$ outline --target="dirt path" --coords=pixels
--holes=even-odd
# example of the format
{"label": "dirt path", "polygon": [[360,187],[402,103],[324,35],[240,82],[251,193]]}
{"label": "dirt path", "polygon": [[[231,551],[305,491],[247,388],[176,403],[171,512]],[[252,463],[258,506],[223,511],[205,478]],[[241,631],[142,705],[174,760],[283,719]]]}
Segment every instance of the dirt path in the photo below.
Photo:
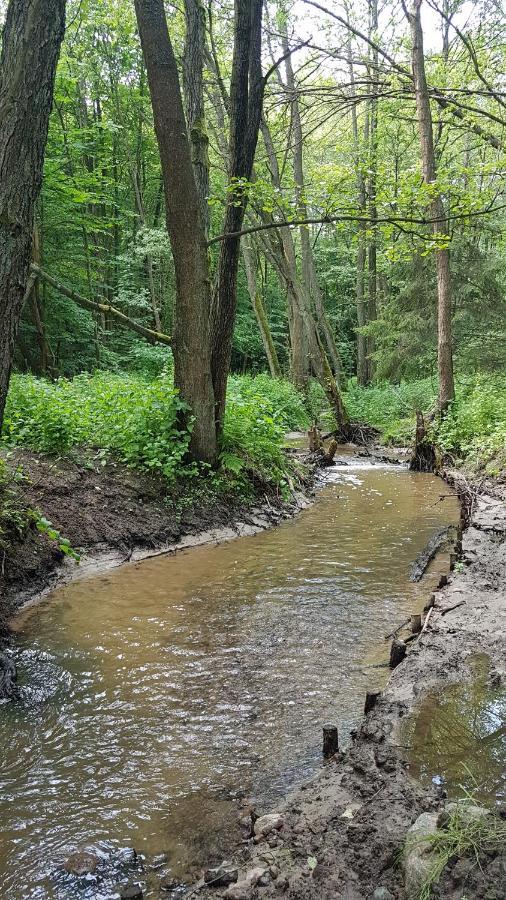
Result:
{"label": "dirt path", "polygon": [[[265,821],[265,832],[248,841],[234,863],[238,870],[238,881],[226,888],[196,886],[199,898],[224,897],[242,900],[283,896],[303,900],[360,900],[366,898],[385,900],[407,897],[404,872],[398,860],[409,828],[420,814],[441,811],[447,802],[444,789],[438,784],[421,785],[412,779],[408,767],[408,749],[402,726],[410,712],[416,714],[431,688],[441,696],[449,685],[466,683],[474,678],[474,661],[486,654],[487,677],[497,686],[506,679],[505,639],[506,629],[506,503],[497,497],[482,494],[475,503],[471,523],[464,535],[462,556],[446,587],[438,591],[425,632],[413,644],[405,661],[399,665],[375,708],[367,715],[349,750],[325,765],[322,774],[277,809],[278,819],[256,821],[255,829],[260,832]],[[478,867],[471,859],[450,863],[433,895],[450,900],[503,897],[506,880],[506,858],[492,852]]]}

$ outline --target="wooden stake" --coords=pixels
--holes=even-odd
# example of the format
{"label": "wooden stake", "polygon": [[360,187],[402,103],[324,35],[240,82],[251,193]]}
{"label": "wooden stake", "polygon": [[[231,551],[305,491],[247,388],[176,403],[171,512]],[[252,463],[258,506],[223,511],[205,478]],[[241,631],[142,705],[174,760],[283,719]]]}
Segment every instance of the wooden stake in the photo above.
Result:
{"label": "wooden stake", "polygon": [[364,709],[364,714],[367,715],[376,705],[380,696],[381,696],[381,691],[368,691],[366,694]]}
{"label": "wooden stake", "polygon": [[422,619],[421,614],[416,614],[411,616],[411,621],[410,623],[411,627],[411,631],[414,635],[420,632],[422,627]]}
{"label": "wooden stake", "polygon": [[390,668],[393,669],[399,665],[402,662],[406,655],[406,645],[404,641],[396,639],[392,643],[391,648],[389,664]]}
{"label": "wooden stake", "polygon": [[337,726],[330,724],[323,725],[323,746],[322,750],[324,758],[329,758],[338,752],[338,730]]}

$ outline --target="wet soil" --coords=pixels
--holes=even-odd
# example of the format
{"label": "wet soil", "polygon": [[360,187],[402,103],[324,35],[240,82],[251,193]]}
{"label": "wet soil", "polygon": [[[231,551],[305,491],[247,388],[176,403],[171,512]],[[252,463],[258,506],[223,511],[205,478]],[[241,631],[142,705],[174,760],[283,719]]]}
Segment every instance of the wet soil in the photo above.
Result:
{"label": "wet soil", "polygon": [[[450,796],[460,796],[470,785],[463,783],[455,757],[459,752],[456,729],[445,736],[448,768],[429,758],[435,747],[425,747],[428,770],[420,780],[420,759],[413,755],[412,733],[403,723],[409,720],[420,728],[432,698],[429,720],[437,722],[437,698],[459,696],[457,685],[470,685],[464,700],[471,703],[475,738],[476,719],[489,715],[492,701],[493,720],[481,738],[492,735],[493,746],[504,755],[504,726],[497,719],[503,704],[506,673],[505,639],[506,629],[506,505],[501,498],[503,487],[498,485],[495,498],[489,494],[474,495],[469,526],[464,533],[462,555],[446,586],[438,590],[423,634],[409,645],[408,657],[396,668],[378,703],[364,719],[349,749],[325,764],[322,773],[286,801],[277,811],[282,816],[280,828],[249,840],[238,855],[239,885],[228,893],[200,885],[200,897],[272,898],[281,896],[301,900],[356,900],[406,898],[404,874],[400,860],[408,829],[421,813],[442,811]],[[472,855],[450,861],[432,895],[447,900],[503,897],[506,880],[506,851],[495,850],[477,860]],[[480,801],[489,801],[495,815],[504,815],[504,781],[494,767],[506,757],[492,759],[492,789],[490,785],[490,769],[481,757],[474,775]],[[478,713],[476,699],[477,659],[480,667]],[[257,868],[264,874],[256,885],[250,873]],[[461,724],[466,720],[461,708]]]}
{"label": "wet soil", "polygon": [[24,475],[15,485],[20,506],[38,510],[82,556],[79,566],[63,555],[55,541],[40,533],[33,524],[22,536],[12,534],[9,547],[0,557],[0,638],[7,635],[7,621],[20,606],[65,581],[110,568],[132,559],[138,559],[171,549],[214,541],[257,531],[290,517],[309,502],[307,495],[311,495],[312,477],[308,470],[308,484],[287,503],[264,484],[256,485],[250,502],[241,501],[232,491],[218,496],[210,490],[203,478],[200,486],[181,482],[170,488],[164,480],[142,475],[113,462],[102,465],[101,460],[91,454],[74,458],[55,457],[23,450],[15,450],[4,456],[10,468]]}

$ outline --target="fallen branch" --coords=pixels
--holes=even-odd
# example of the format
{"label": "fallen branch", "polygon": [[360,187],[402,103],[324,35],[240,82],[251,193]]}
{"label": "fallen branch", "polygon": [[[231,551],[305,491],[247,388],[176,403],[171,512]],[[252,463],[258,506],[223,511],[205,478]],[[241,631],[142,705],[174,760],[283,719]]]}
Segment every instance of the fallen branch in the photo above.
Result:
{"label": "fallen branch", "polygon": [[152,344],[159,343],[170,346],[172,342],[170,336],[146,327],[138,323],[111,305],[93,301],[68,288],[52,276],[47,273],[35,264],[31,265],[31,275],[52,286],[60,293],[70,299],[83,308],[93,312],[97,312],[111,316],[118,321],[124,327],[139,334]]}
{"label": "fallen branch", "polygon": [[441,616],[444,616],[451,611],[456,609],[461,606],[466,604],[466,600],[461,600],[455,604],[442,610],[441,611]]}

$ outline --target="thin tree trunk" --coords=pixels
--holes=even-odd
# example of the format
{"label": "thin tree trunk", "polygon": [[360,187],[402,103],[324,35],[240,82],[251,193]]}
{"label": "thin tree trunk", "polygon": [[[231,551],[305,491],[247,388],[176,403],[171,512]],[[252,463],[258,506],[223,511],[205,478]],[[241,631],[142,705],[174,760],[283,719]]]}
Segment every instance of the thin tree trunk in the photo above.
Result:
{"label": "thin tree trunk", "polygon": [[2,423],[15,344],[31,261],[35,203],[40,191],[49,119],[52,104],[55,72],[65,25],[65,0],[10,0],[4,27],[0,68],[0,429]]}
{"label": "thin tree trunk", "polygon": [[[372,97],[370,102],[368,179],[367,186],[370,226],[370,235],[368,243],[368,307],[367,314],[368,324],[375,321],[377,317],[377,233],[376,229],[377,211],[376,197],[377,189],[378,108],[377,94],[379,89],[378,76],[378,51],[373,48],[371,52],[371,64],[368,68],[372,91]],[[367,363],[368,383],[372,381],[374,370],[373,354],[374,350],[374,337],[370,333],[367,337]],[[370,34],[376,36],[378,29],[378,0],[369,0]]]}
{"label": "thin tree trunk", "polygon": [[[420,11],[422,0],[414,0],[410,9],[404,8],[410,24],[412,40],[412,67],[415,90],[424,182],[432,186],[437,180],[437,169],[434,149],[433,126],[429,95],[426,81],[422,25]],[[437,278],[438,304],[438,364],[439,390],[438,405],[440,412],[444,413],[455,396],[453,368],[452,335],[450,255],[448,248],[440,248],[435,251]],[[447,223],[441,194],[436,193],[429,206],[429,215],[434,221],[432,228],[437,242],[439,236],[447,232]]]}
{"label": "thin tree trunk", "polygon": [[173,347],[175,370],[175,385],[194,418],[190,447],[191,454],[196,459],[212,463],[216,460],[217,449],[214,394],[211,371],[211,344],[209,323],[211,295],[210,275],[204,222],[193,170],[176,61],[168,32],[163,0],[135,0],[135,7],[148,78],[164,182],[167,224],[174,260],[176,279],[176,300],[174,314]]}
{"label": "thin tree trunk", "polygon": [[258,287],[255,254],[251,247],[243,240],[242,247],[243,260],[246,274],[249,294],[253,309],[257,320],[264,349],[268,363],[271,376],[276,378],[281,376],[281,368],[269,325],[264,303],[262,295]]}
{"label": "thin tree trunk", "polygon": [[[356,282],[356,304],[358,329],[357,334],[357,380],[359,385],[365,386],[368,382],[367,337],[360,331],[367,323],[367,311],[365,297],[366,258],[367,250],[367,226],[365,221],[361,221],[358,226],[357,233]],[[363,168],[363,156],[360,145],[357,109],[354,101],[356,94],[351,42],[351,32],[348,30],[347,41],[348,69],[350,78],[352,131],[355,158],[358,210],[360,215],[365,215],[366,209],[366,192]],[[366,103],[363,142],[365,146],[368,142],[369,111]]]}
{"label": "thin tree trunk", "polygon": [[[302,258],[302,278],[314,306],[317,322],[324,341],[329,360],[337,377],[341,379],[343,375],[342,364],[324,306],[323,298],[320,290],[308,226],[301,226],[299,230],[301,242]],[[291,60],[286,24],[282,24],[282,45],[283,53],[287,54],[285,62],[286,79],[288,91],[290,96],[293,150],[293,166],[296,194],[297,211],[299,218],[304,219],[308,218],[308,211],[305,195],[305,186],[303,156],[303,132],[296,83]]]}

